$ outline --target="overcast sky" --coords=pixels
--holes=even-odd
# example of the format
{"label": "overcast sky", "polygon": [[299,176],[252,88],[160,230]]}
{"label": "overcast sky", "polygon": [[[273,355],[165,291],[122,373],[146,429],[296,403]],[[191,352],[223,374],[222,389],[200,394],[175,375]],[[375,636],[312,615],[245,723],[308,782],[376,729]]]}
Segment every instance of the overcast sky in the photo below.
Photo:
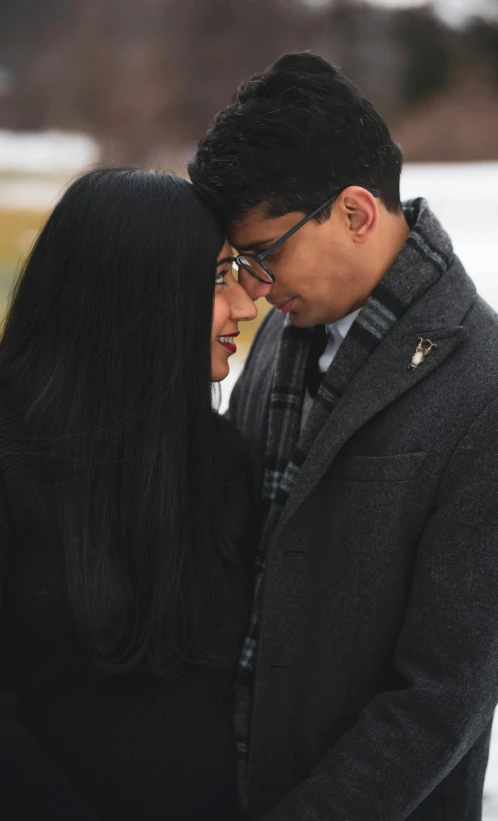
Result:
{"label": "overcast sky", "polygon": [[[498,0],[434,0],[434,3],[440,15],[448,22],[452,24],[459,24],[472,14],[477,14],[482,13],[486,14],[493,13],[498,16]],[[425,5],[428,0],[369,0],[370,2],[388,7],[404,7]],[[309,4],[317,6],[326,4],[329,0],[308,0]]]}
{"label": "overcast sky", "polygon": [[[471,14],[481,13],[498,12],[498,4],[497,0],[435,0],[434,4],[437,8],[442,17],[452,23],[459,23]],[[393,7],[403,7],[419,5],[424,5],[425,0],[375,0],[375,4]]]}

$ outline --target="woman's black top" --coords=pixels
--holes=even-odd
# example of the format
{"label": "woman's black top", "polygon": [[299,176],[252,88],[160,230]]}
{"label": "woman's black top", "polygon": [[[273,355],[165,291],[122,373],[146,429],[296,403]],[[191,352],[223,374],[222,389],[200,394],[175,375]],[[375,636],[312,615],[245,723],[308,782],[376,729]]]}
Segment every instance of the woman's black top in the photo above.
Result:
{"label": "woman's black top", "polygon": [[[247,575],[231,570],[229,587],[215,597],[205,623],[216,625],[215,647],[226,660],[206,666],[186,665],[175,679],[165,679],[148,672],[123,675],[109,674],[93,664],[77,636],[65,601],[63,548],[50,506],[42,492],[32,492],[14,537],[5,485],[0,479],[0,581],[2,593],[0,636],[0,818],[4,821],[98,821],[235,821],[239,815],[236,782],[236,757],[232,727],[232,692],[236,666],[250,610],[251,584]],[[253,533],[250,496],[245,485],[248,473],[234,435],[226,423],[219,422],[224,451],[230,453],[229,470],[236,520],[240,525],[241,549],[247,550],[247,533]],[[18,492],[38,484],[25,481],[23,462],[14,478]],[[2,403],[6,401],[0,394],[0,428],[3,424]]]}

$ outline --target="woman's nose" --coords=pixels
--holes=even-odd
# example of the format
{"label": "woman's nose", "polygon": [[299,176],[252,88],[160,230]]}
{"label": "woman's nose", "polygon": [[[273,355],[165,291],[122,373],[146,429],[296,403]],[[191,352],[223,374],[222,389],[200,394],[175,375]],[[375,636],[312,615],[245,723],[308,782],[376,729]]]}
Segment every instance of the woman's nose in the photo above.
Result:
{"label": "woman's nose", "polygon": [[242,286],[238,283],[237,284],[235,294],[230,306],[231,307],[230,314],[232,318],[237,321],[249,321],[255,319],[258,314],[257,308],[252,298]]}

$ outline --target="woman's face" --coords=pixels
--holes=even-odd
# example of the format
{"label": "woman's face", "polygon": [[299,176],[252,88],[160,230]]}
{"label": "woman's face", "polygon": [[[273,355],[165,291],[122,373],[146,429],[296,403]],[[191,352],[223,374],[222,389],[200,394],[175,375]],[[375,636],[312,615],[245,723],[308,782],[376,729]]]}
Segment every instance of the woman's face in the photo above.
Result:
{"label": "woman's face", "polygon": [[229,372],[228,358],[237,351],[234,338],[238,336],[238,322],[254,319],[257,315],[257,310],[254,303],[234,277],[232,263],[233,253],[227,240],[219,255],[216,276],[211,345],[211,373],[213,382],[219,382],[226,378]]}

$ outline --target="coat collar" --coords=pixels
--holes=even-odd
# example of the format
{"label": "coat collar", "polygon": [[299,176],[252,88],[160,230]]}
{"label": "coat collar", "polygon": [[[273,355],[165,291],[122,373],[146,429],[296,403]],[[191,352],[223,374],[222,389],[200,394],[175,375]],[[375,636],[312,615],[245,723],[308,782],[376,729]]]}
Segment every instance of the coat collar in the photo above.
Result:
{"label": "coat collar", "polygon": [[[274,535],[276,535],[316,485],[345,443],[368,421],[436,370],[462,344],[465,334],[462,321],[477,297],[475,287],[456,258],[447,272],[418,300],[410,307],[369,358],[350,385],[316,439],[301,469],[299,480],[293,489],[284,508]],[[432,339],[438,345],[415,371],[408,368],[419,338]]]}

